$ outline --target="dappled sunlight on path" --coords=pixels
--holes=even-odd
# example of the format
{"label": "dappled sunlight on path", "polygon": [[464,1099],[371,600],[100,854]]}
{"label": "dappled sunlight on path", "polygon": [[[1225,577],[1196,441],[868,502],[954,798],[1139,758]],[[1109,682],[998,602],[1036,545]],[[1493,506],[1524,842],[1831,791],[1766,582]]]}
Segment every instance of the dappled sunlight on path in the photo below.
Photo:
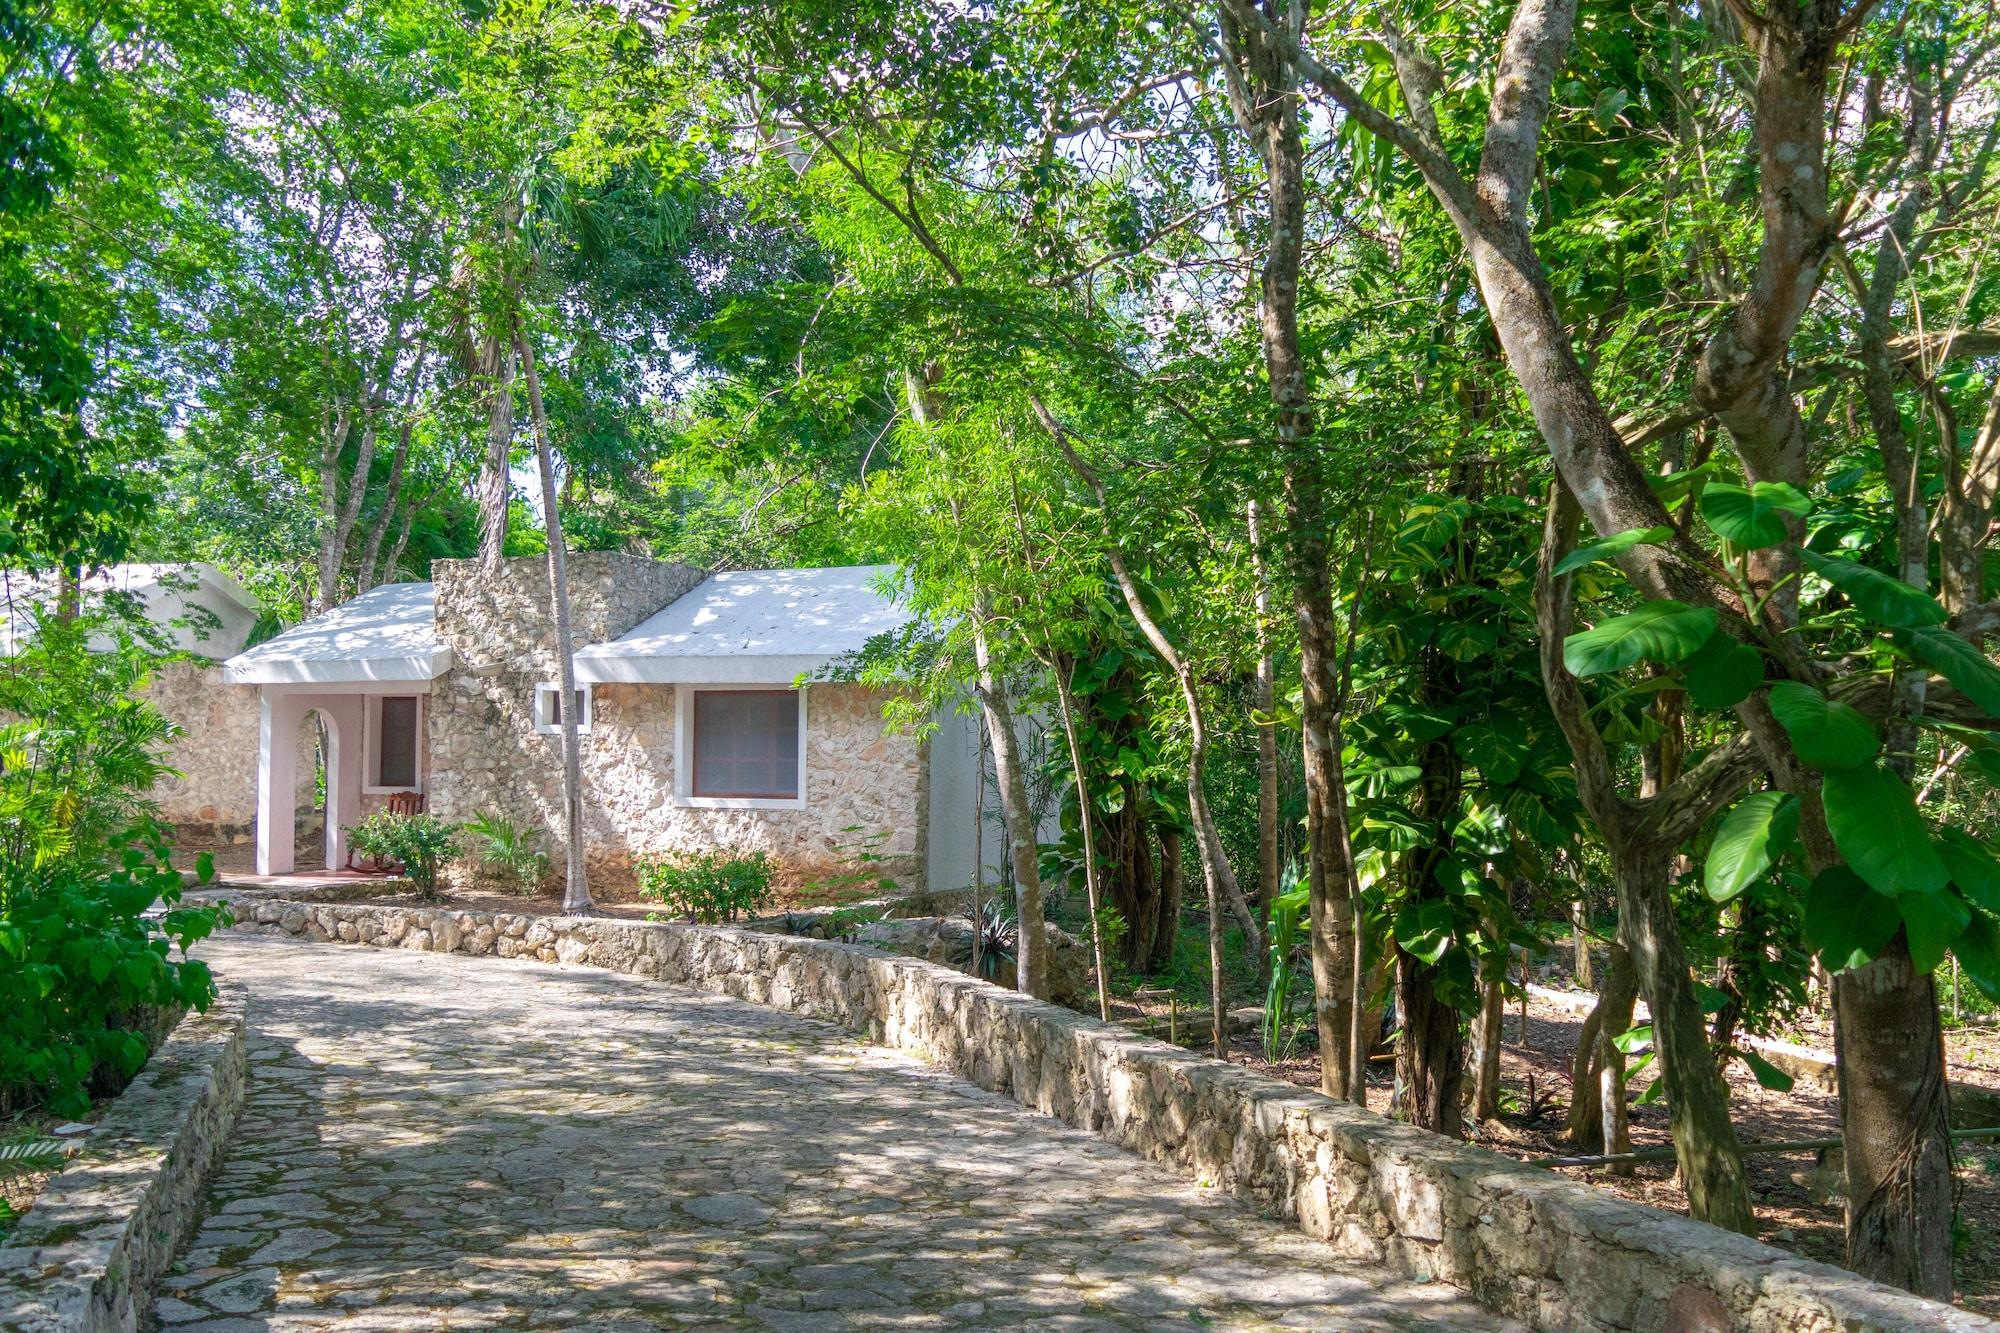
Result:
{"label": "dappled sunlight on path", "polygon": [[252,990],[252,1083],[242,1122],[211,1188],[200,1229],[162,1286],[155,1315],[164,1329],[283,1330],[774,1328],[1133,1329],[1145,1328],[1508,1329],[1449,1288],[1388,1279],[1337,1261],[1325,1247],[1105,1143],[821,1023],[604,971],[236,937],[205,946],[220,974]]}

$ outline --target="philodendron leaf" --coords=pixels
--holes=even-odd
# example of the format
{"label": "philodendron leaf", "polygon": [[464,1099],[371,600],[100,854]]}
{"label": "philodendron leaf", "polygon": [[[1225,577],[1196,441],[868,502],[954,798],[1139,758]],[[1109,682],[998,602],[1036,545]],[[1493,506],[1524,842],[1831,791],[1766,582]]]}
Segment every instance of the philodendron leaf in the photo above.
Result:
{"label": "philodendron leaf", "polygon": [[1756,650],[1738,642],[1726,633],[1717,632],[1681,665],[1690,700],[1699,708],[1713,710],[1732,708],[1750,695],[1764,679],[1764,660]]}
{"label": "philodendron leaf", "polygon": [[1576,677],[1587,677],[1622,670],[1643,661],[1673,663],[1685,659],[1701,647],[1716,630],[1717,614],[1713,608],[1695,608],[1670,599],[1647,602],[1635,610],[1568,637],[1564,646],[1564,664]]}
{"label": "philodendron leaf", "polygon": [[1892,576],[1853,561],[1808,550],[1802,550],[1802,559],[1813,572],[1843,592],[1865,617],[1884,627],[1910,629],[1940,624],[1948,618],[1944,609],[1927,594]]}
{"label": "philodendron leaf", "polygon": [[1806,890],[1803,912],[1803,928],[1806,941],[1819,951],[1830,973],[1868,962],[1890,941],[1902,919],[1896,901],[1873,891],[1860,877],[1846,867],[1836,866],[1821,873]]}
{"label": "philodendron leaf", "polygon": [[1800,760],[1809,767],[1830,771],[1858,766],[1872,762],[1879,748],[1879,739],[1869,721],[1850,705],[1829,699],[1816,688],[1796,682],[1786,681],[1774,684],[1768,697],[1771,709],[1792,742]]}
{"label": "philodendron leaf", "polygon": [[1897,903],[1902,915],[1913,963],[1919,973],[1930,973],[1942,963],[1947,952],[1967,927],[1971,914],[1964,902],[1955,894],[1947,891],[1939,893],[1906,893],[1898,896]]}
{"label": "philodendron leaf", "polygon": [[1958,828],[1947,825],[1941,832],[1937,849],[1950,874],[1952,882],[1969,901],[1992,912],[2000,913],[2000,861],[1986,845]]}
{"label": "philodendron leaf", "polygon": [[1793,1076],[1782,1071],[1761,1055],[1746,1049],[1737,1052],[1751,1072],[1760,1086],[1769,1090],[1788,1092],[1793,1089],[1795,1081]]}
{"label": "philodendron leaf", "polygon": [[1951,877],[1932,842],[1928,826],[1917,809],[1911,789],[1900,778],[1879,765],[1829,770],[1824,777],[1822,792],[1827,822],[1835,843],[1855,873],[1877,891],[1884,894],[1933,893],[1944,887]]}
{"label": "philodendron leaf", "polygon": [[1580,545],[1561,559],[1552,570],[1556,576],[1565,575],[1592,563],[1610,560],[1627,550],[1640,545],[1666,545],[1675,538],[1675,530],[1665,524],[1653,527],[1630,529]]}
{"label": "philodendron leaf", "polygon": [[1653,1040],[1653,1029],[1650,1024],[1636,1025],[1613,1038],[1613,1044],[1620,1052],[1628,1055],[1649,1050]]}
{"label": "philodendron leaf", "polygon": [[1954,950],[1963,971],[1990,999],[2000,1002],[2000,929],[1993,920],[1982,913],[1974,912],[1971,921],[1954,946]]}
{"label": "philodendron leaf", "polygon": [[1979,648],[1951,631],[1936,626],[1896,630],[1894,640],[1911,658],[1941,675],[1989,716],[2000,718],[2000,671]]}
{"label": "philodendron leaf", "polygon": [[1704,869],[1704,888],[1710,898],[1719,903],[1731,901],[1767,873],[1796,833],[1800,813],[1797,798],[1787,793],[1768,791],[1753,794],[1738,802],[1726,815],[1711,842]]}
{"label": "philodendron leaf", "polygon": [[1700,503],[1702,515],[1714,532],[1741,549],[1757,549],[1778,544],[1788,537],[1786,518],[1804,518],[1813,508],[1809,499],[1797,489],[1783,482],[1757,482],[1748,487],[1714,481],[1704,489]]}

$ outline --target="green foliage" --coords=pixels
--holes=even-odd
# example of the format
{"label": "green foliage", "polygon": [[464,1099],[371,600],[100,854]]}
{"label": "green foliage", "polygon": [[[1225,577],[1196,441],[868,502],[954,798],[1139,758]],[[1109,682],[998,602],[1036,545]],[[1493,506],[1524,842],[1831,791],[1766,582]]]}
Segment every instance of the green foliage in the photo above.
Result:
{"label": "green foliage", "polygon": [[1756,482],[1746,487],[1722,482],[1710,482],[1702,491],[1700,502],[1701,513],[1715,533],[1741,550],[1761,549],[1787,540],[1789,529],[1785,519],[1802,520],[1812,511],[1811,501],[1793,486],[1780,482]]}
{"label": "green foliage", "polygon": [[422,898],[438,899],[442,870],[459,854],[460,827],[429,814],[403,815],[381,810],[347,831],[350,845],[369,856],[401,863],[404,873]]}
{"label": "green foliage", "polygon": [[1798,799],[1780,792],[1759,792],[1741,800],[1725,816],[1710,845],[1704,876],[1704,889],[1718,904],[1736,898],[1770,870],[1795,837],[1799,819]]}
{"label": "green foliage", "polygon": [[1717,613],[1711,608],[1694,608],[1677,601],[1665,599],[1644,603],[1637,610],[1611,618],[1592,628],[1570,635],[1564,644],[1564,662],[1570,673],[1582,678],[1618,671],[1646,662],[1671,664],[1690,657],[1716,633]]}
{"label": "green foliage", "polygon": [[531,896],[538,891],[547,876],[550,863],[548,854],[536,845],[534,834],[525,826],[512,821],[497,812],[483,812],[462,825],[463,832],[472,840],[471,854],[493,875],[522,896]]}
{"label": "green foliage", "polygon": [[746,854],[720,851],[638,858],[635,863],[641,893],[664,904],[673,913],[688,920],[708,924],[733,922],[740,915],[754,915],[771,897],[774,866],[768,854],[759,849]]}
{"label": "green foliage", "polygon": [[[132,695],[157,659],[126,627],[103,614],[87,614],[70,623],[34,612],[29,635],[0,669],[0,714],[20,719],[0,728],[0,1102],[43,1103],[58,1114],[82,1114],[92,1088],[134,1073],[149,1052],[145,1027],[159,1011],[207,1007],[215,993],[209,970],[186,950],[228,920],[225,909],[181,907],[182,878],[170,864],[168,840],[145,798],[149,786],[166,771],[158,756],[173,730],[150,705]],[[198,868],[204,883],[213,875],[206,856]],[[155,919],[146,915],[157,903],[167,909]]]}
{"label": "green foliage", "polygon": [[1265,995],[1260,1032],[1265,1058],[1274,1062],[1288,1059],[1303,1028],[1300,997],[1296,995],[1298,952],[1303,939],[1309,889],[1302,881],[1297,861],[1287,861],[1272,903],[1268,926],[1270,957],[1270,978]]}

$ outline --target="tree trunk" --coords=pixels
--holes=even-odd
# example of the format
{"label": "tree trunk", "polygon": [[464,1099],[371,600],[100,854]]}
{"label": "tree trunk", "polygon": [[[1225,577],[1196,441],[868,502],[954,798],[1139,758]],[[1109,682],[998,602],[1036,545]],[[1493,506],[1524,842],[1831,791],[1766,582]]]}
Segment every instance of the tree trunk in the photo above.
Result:
{"label": "tree trunk", "polygon": [[1582,1151],[1591,1153],[1622,1151],[1605,1145],[1617,1139],[1606,1137],[1607,1113],[1615,1114],[1619,1126],[1624,1124],[1624,1060],[1614,1041],[1631,1027],[1637,995],[1637,979],[1630,955],[1620,944],[1613,943],[1598,1001],[1582,1027],[1571,1064],[1572,1098],[1566,1125],[1566,1137]]}
{"label": "tree trunk", "polygon": [[566,855],[566,877],[563,910],[568,915],[588,915],[594,908],[587,880],[584,841],[581,764],[571,607],[566,571],[566,552],[558,502],[547,421],[535,357],[516,315],[512,343],[525,373],[536,442],[537,462],[545,510],[548,570],[555,622],[559,676],[563,774],[564,836]]}
{"label": "tree trunk", "polygon": [[1571,903],[1573,954],[1572,974],[1576,985],[1584,989],[1594,989],[1593,969],[1587,930],[1588,921],[1585,900],[1579,899]]}
{"label": "tree trunk", "polygon": [[1862,1276],[1944,1301],[1951,1300],[1953,1199],[1948,1111],[1942,1041],[1934,982],[1914,968],[1901,930],[1882,954],[1865,966],[1837,974],[1834,979],[1836,1066],[1841,1096],[1848,1199],[1847,1261]]}
{"label": "tree trunk", "polygon": [[481,536],[480,555],[483,568],[489,573],[497,571],[503,558],[509,522],[510,471],[514,416],[513,382],[514,350],[512,342],[490,333],[482,342],[478,371],[484,386],[487,414],[487,444],[476,486]]}
{"label": "tree trunk", "polygon": [[1397,947],[1398,1005],[1402,1022],[1402,1037],[1398,1053],[1399,1073],[1404,1095],[1403,1112],[1410,1123],[1454,1139],[1463,1137],[1460,1103],[1462,1094],[1463,1052],[1457,1011],[1437,997],[1435,989],[1436,969]]}
{"label": "tree trunk", "polygon": [[981,705],[991,747],[1015,884],[1018,940],[1016,965],[1018,989],[1039,998],[1048,998],[1048,964],[1037,830],[1010,699],[991,652],[984,605],[976,608],[972,621],[977,675],[975,693]]}
{"label": "tree trunk", "polygon": [[1682,947],[1668,883],[1669,848],[1613,847],[1612,852],[1621,917],[1635,970],[1650,1009],[1657,1066],[1665,1083],[1676,1156],[1693,1218],[1747,1234],[1754,1234],[1754,1216],[1738,1143],[1729,1115],[1726,1087],[1709,1053],[1705,1023]]}
{"label": "tree trunk", "polygon": [[1260,921],[1268,924],[1281,877],[1278,728],[1272,714],[1275,707],[1275,660],[1271,645],[1271,598],[1268,563],[1264,554],[1260,503],[1252,499],[1248,505],[1248,524],[1255,586],[1256,636],[1258,656],[1251,700],[1259,718],[1255,722],[1257,744],[1259,862],[1254,907]]}
{"label": "tree trunk", "polygon": [[[1333,599],[1328,553],[1329,516],[1312,446],[1313,422],[1306,362],[1302,354],[1297,312],[1305,229],[1304,154],[1295,53],[1271,31],[1244,21],[1225,2],[1217,7],[1231,109],[1240,128],[1252,139],[1264,167],[1268,241],[1260,276],[1259,327],[1284,478],[1285,545],[1300,635],[1310,932],[1322,1090],[1335,1097],[1359,1096],[1351,1056],[1354,1017],[1353,870],[1345,830]],[[1288,12],[1284,22],[1303,21],[1303,8]]]}
{"label": "tree trunk", "polygon": [[1082,838],[1087,898],[1096,987],[1101,1020],[1109,1022],[1108,978],[1099,913],[1100,903],[1099,872],[1094,826],[1094,812],[1075,720],[1068,675],[1065,664],[1054,660],[1055,654],[1051,646],[1048,667],[1056,679],[1059,707],[1065,734],[1078,811],[1078,823]]}
{"label": "tree trunk", "polygon": [[1474,1032],[1475,1074],[1472,1117],[1477,1123],[1499,1116],[1502,1066],[1501,1058],[1505,997],[1504,975],[1497,975],[1482,983],[1480,1007]]}
{"label": "tree trunk", "polygon": [[1153,955],[1149,962],[1150,970],[1161,971],[1172,965],[1179,937],[1181,910],[1185,894],[1185,876],[1182,837],[1179,831],[1171,828],[1160,830],[1160,888]]}

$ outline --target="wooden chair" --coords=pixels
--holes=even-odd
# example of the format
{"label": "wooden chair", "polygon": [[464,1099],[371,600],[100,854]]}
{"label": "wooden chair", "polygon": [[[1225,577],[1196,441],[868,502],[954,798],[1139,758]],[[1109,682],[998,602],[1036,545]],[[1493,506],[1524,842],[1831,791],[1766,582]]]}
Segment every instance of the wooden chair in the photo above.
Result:
{"label": "wooden chair", "polygon": [[424,813],[426,806],[426,796],[422,793],[414,791],[401,791],[388,794],[386,807],[389,813],[401,816],[410,816]]}

